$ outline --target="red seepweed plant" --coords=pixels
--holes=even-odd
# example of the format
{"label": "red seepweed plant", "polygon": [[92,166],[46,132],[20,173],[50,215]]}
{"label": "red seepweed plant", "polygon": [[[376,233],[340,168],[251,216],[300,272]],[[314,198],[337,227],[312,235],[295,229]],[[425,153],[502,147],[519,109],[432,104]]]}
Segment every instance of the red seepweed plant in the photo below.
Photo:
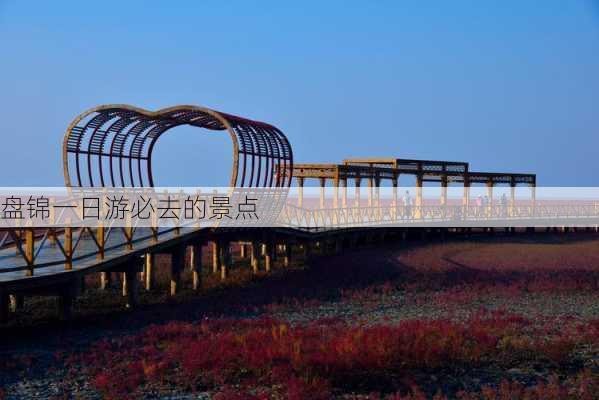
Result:
{"label": "red seepweed plant", "polygon": [[[503,312],[479,312],[465,321],[439,320],[408,320],[394,324],[380,324],[372,326],[352,326],[340,320],[319,320],[305,325],[295,325],[267,318],[241,321],[224,319],[206,320],[196,324],[176,323],[154,326],[137,335],[116,340],[99,342],[74,362],[84,365],[93,379],[93,384],[109,398],[124,398],[144,387],[168,383],[186,391],[206,390],[217,391],[222,388],[221,398],[231,398],[233,392],[248,393],[255,398],[267,398],[275,392],[287,398],[328,399],[334,391],[355,390],[365,392],[381,387],[406,386],[401,379],[415,372],[457,368],[471,368],[492,363],[506,366],[528,361],[541,360],[557,364],[567,362],[578,345],[596,345],[599,337],[599,324],[596,320],[586,323],[574,319],[533,324],[524,317]],[[511,392],[529,393],[509,385]],[[410,398],[418,399],[418,392],[414,390]]]}

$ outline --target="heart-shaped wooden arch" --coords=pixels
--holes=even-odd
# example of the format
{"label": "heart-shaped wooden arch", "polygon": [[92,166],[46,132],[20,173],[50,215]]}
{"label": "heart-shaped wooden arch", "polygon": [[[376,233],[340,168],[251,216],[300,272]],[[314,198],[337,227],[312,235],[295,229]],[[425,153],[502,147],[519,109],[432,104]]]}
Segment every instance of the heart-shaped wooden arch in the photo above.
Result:
{"label": "heart-shaped wooden arch", "polygon": [[288,187],[292,181],[293,157],[291,146],[285,135],[277,128],[269,124],[251,120],[202,107],[185,105],[166,108],[153,112],[127,105],[104,105],[89,110],[78,116],[69,126],[63,139],[63,164],[65,183],[67,187],[154,187],[154,180],[152,174],[152,152],[159,137],[170,129],[180,125],[190,125],[213,130],[228,131],[233,143],[233,162],[230,187]]}

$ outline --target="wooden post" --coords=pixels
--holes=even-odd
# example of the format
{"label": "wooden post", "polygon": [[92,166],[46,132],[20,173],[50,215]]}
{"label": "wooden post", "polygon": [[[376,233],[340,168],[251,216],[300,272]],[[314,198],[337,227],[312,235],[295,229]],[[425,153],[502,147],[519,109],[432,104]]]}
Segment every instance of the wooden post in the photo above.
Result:
{"label": "wooden post", "polygon": [[340,180],[340,182],[342,189],[342,207],[345,208],[347,207],[347,180],[348,179],[344,178]]}
{"label": "wooden post", "polygon": [[339,179],[337,178],[335,178],[333,182],[333,192],[334,190],[333,197],[333,208],[336,209],[339,207]]}
{"label": "wooden post", "polygon": [[98,250],[97,259],[100,260],[104,259],[105,255],[105,230],[103,226],[98,226],[96,230],[96,234],[95,236],[98,246]]}
{"label": "wooden post", "polygon": [[127,277],[126,272],[122,272],[121,275],[122,291],[122,295],[123,297],[127,297],[128,295],[128,285],[129,283]]}
{"label": "wooden post", "polygon": [[110,272],[101,272],[100,275],[100,290],[104,290],[111,287],[112,285],[112,273]]}
{"label": "wooden post", "polygon": [[144,278],[145,280],[145,287],[146,291],[152,290],[154,279],[155,272],[154,271],[155,255],[150,252],[146,253],[144,258],[145,268]]}
{"label": "wooden post", "polygon": [[448,178],[446,174],[445,174],[441,176],[441,194],[440,203],[443,207],[447,205],[447,198],[448,188],[447,190],[448,184]]}
{"label": "wooden post", "polygon": [[333,180],[333,206],[331,218],[330,220],[333,225],[337,225],[339,222],[339,184],[338,171],[336,176]]}
{"label": "wooden post", "polygon": [[397,218],[397,212],[399,203],[398,194],[398,176],[393,175],[395,176],[392,179],[392,210],[393,210],[391,214],[392,217],[395,221]]}
{"label": "wooden post", "polygon": [[9,295],[9,308],[10,312],[14,312],[13,313],[17,311],[17,303],[16,296],[14,295]]}
{"label": "wooden post", "polygon": [[464,209],[462,213],[464,220],[468,218],[469,211],[470,193],[470,181],[468,176],[466,175],[464,178],[463,197],[462,201],[463,209]]}
{"label": "wooden post", "polygon": [[[48,240],[49,244],[53,246],[56,245],[57,240],[58,240],[55,229],[53,228],[49,228],[48,233]],[[49,214],[49,221],[53,226],[56,222],[55,208],[50,206]],[[52,202],[57,200],[53,198],[49,200]]]}
{"label": "wooden post", "polygon": [[190,260],[192,275],[192,282],[193,290],[198,290],[201,286],[202,259],[202,245],[199,243],[194,243],[191,247],[191,251]]}
{"label": "wooden post", "polygon": [[260,245],[256,242],[252,242],[251,247],[251,264],[252,270],[254,274],[257,274],[259,271]]}
{"label": "wooden post", "polygon": [[357,177],[353,180],[355,180],[355,199],[354,199],[356,208],[357,207],[360,207],[361,199],[360,187],[361,185],[361,178],[359,177]]}
{"label": "wooden post", "polygon": [[374,180],[375,186],[375,203],[376,210],[375,215],[378,222],[382,219],[382,213],[380,207],[381,206],[380,201],[380,183],[381,181],[377,173],[377,175]]}
{"label": "wooden post", "polygon": [[419,219],[424,217],[424,213],[422,212],[423,200],[422,193],[423,179],[423,175],[424,174],[420,173],[417,175],[416,184],[416,200],[415,204],[416,208],[414,211],[414,217]]}
{"label": "wooden post", "polygon": [[219,256],[219,246],[217,242],[216,241],[212,241],[210,247],[211,245],[212,261],[212,271],[214,274],[218,273],[220,267]]}
{"label": "wooden post", "polygon": [[129,308],[135,308],[138,304],[138,283],[137,274],[139,263],[145,263],[145,257],[142,259],[137,259],[133,261],[137,264],[128,268],[124,274],[124,279],[126,291],[127,302],[126,307]]}
{"label": "wooden post", "polygon": [[303,177],[299,177],[297,178],[298,186],[298,207],[302,208],[303,206],[303,193],[304,183],[304,179]]}
{"label": "wooden post", "polygon": [[14,295],[10,295],[9,297],[10,303],[10,307],[11,311],[15,312],[18,310],[22,309],[24,306],[24,295],[20,294],[16,294]]}
{"label": "wooden post", "polygon": [[264,258],[265,256],[265,270],[266,272],[270,272],[272,267],[273,259],[273,253],[274,251],[272,243],[268,242],[266,242],[265,244],[264,242],[265,253]]}
{"label": "wooden post", "polygon": [[292,248],[291,244],[285,244],[284,247],[284,265],[285,267],[289,267],[291,262],[292,252]]}
{"label": "wooden post", "polygon": [[509,211],[508,215],[511,217],[515,217],[515,198],[516,184],[514,179],[512,178],[510,186],[510,194],[509,207]]}
{"label": "wooden post", "polygon": [[127,227],[123,228],[123,232],[124,232],[127,244],[127,249],[132,251],[133,247],[133,233],[134,235],[133,225],[131,219],[131,213],[127,213],[126,216],[126,221]]}
{"label": "wooden post", "polygon": [[239,242],[240,256],[241,259],[245,259],[247,256],[246,246],[245,242]]}
{"label": "wooden post", "polygon": [[72,233],[73,231],[71,227],[65,227],[64,232],[64,241],[63,248],[65,255],[65,270],[71,270],[72,268],[73,240]]}
{"label": "wooden post", "polygon": [[26,276],[33,276],[34,272],[34,263],[35,253],[34,249],[35,241],[33,228],[26,228],[24,231],[25,255],[26,260],[28,267],[26,274]]}
{"label": "wooden post", "polygon": [[110,287],[112,282],[111,283],[112,279],[111,272],[101,272],[100,275],[100,289],[103,290]]}
{"label": "wooden post", "polygon": [[488,204],[488,208],[487,212],[489,217],[493,217],[492,213],[493,211],[493,188],[494,184],[492,180],[490,179],[486,182],[487,190]]}
{"label": "wooden post", "polygon": [[532,208],[531,206],[533,217],[536,213],[536,182],[534,182],[530,185],[531,187],[531,200]]}
{"label": "wooden post", "polygon": [[220,255],[220,263],[221,261],[220,268],[221,280],[224,281],[228,277],[229,269],[231,265],[230,242],[225,242],[219,246],[221,254]]}
{"label": "wooden post", "polygon": [[[105,244],[105,231],[103,226],[97,226],[95,238],[98,244],[98,248],[97,259],[100,260],[104,259],[105,255],[105,250],[104,252]],[[100,272],[100,286],[101,290],[105,290],[107,288],[111,286],[111,272]]]}
{"label": "wooden post", "polygon": [[323,209],[325,208],[325,192],[326,182],[326,178],[319,178],[320,184],[320,208]]}
{"label": "wooden post", "polygon": [[185,246],[177,246],[171,254],[171,268],[170,291],[170,295],[174,297],[177,293],[180,285],[181,272],[184,268],[185,256]]}
{"label": "wooden post", "polygon": [[376,207],[380,207],[380,186],[381,180],[378,176],[378,173],[374,181],[375,183],[375,203]]}

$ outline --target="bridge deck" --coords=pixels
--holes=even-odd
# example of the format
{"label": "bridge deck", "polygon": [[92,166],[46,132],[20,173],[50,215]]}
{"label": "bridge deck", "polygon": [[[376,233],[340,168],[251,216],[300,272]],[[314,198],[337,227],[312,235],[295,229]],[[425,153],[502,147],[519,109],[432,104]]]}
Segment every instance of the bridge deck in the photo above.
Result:
{"label": "bridge deck", "polygon": [[[124,241],[120,239],[118,235],[109,235],[106,242],[106,251],[103,259],[96,258],[98,250],[94,241],[89,238],[82,237],[74,253],[74,260],[68,269],[64,261],[64,257],[58,245],[45,242],[36,259],[36,264],[33,276],[28,276],[23,257],[18,253],[14,247],[8,247],[0,250],[0,286],[9,282],[13,283],[31,281],[38,281],[45,277],[63,274],[77,273],[86,270],[99,268],[143,254],[152,248],[159,247],[194,233],[190,233],[177,235],[174,230],[161,233],[156,240],[149,233],[149,229],[140,229],[134,233],[134,249],[129,249]],[[78,242],[81,232],[73,235],[74,242]]]}

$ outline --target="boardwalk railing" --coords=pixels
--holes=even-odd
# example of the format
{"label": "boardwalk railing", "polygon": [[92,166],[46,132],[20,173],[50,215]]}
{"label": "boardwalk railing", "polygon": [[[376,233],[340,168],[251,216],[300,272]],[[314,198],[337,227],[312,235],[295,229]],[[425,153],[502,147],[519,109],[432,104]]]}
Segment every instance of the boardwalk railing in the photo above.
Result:
{"label": "boardwalk railing", "polygon": [[[548,204],[537,203],[524,205],[450,206],[395,206],[391,205],[326,208],[309,209],[287,203],[282,209],[276,222],[271,226],[290,228],[307,231],[384,226],[433,226],[437,227],[468,226],[502,227],[523,226],[556,226],[571,225],[596,227],[599,222],[599,203],[583,204]],[[96,260],[100,262],[113,252],[122,255],[132,251],[141,251],[165,237],[185,236],[201,228],[193,225],[177,226],[168,228],[128,227],[116,227],[111,222],[105,226],[93,227],[73,227],[69,226],[45,228],[26,227],[0,229],[0,274],[20,272],[27,276],[33,276],[36,269],[52,267],[70,270],[76,262],[83,260]],[[246,221],[244,226],[251,226]]]}
{"label": "boardwalk railing", "polygon": [[386,225],[405,226],[421,225],[456,226],[480,226],[485,225],[510,227],[512,223],[518,222],[517,226],[527,226],[527,224],[547,226],[559,226],[565,221],[579,222],[581,226],[595,226],[599,217],[599,204],[568,205],[527,205],[505,206],[500,205],[478,206],[474,205],[466,206],[435,206],[431,205],[423,206],[395,206],[391,205],[373,206],[362,206],[308,209],[288,204],[283,209],[279,222],[284,225],[291,227],[311,229],[330,229],[352,227],[362,227]]}

